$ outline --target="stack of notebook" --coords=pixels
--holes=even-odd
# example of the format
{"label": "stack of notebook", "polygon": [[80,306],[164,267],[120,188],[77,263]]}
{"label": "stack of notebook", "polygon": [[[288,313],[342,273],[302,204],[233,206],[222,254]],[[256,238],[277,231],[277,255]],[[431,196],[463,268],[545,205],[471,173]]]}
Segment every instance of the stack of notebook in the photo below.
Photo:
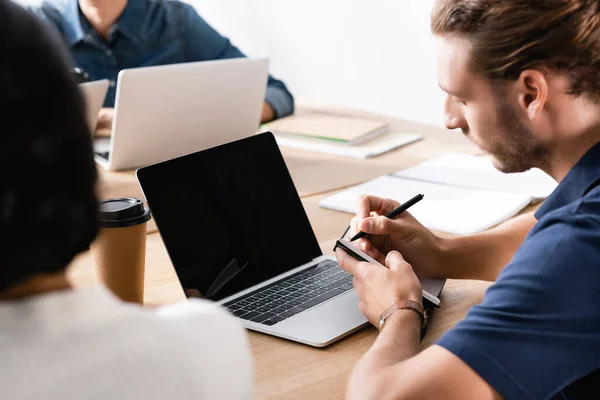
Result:
{"label": "stack of notebook", "polygon": [[279,145],[342,155],[358,158],[367,158],[375,156],[420,139],[421,135],[405,133],[391,132],[387,123],[375,120],[336,116],[319,113],[309,113],[298,115],[294,115],[280,119],[264,125],[262,131],[268,130],[273,132]]}
{"label": "stack of notebook", "polygon": [[355,214],[356,199],[362,194],[367,194],[394,199],[402,203],[420,192],[426,196],[423,200],[410,209],[411,213],[429,229],[456,234],[468,234],[482,231],[494,226],[514,216],[529,204],[545,199],[556,187],[557,183],[550,177],[539,169],[534,169],[524,173],[512,174],[503,174],[495,169],[488,158],[449,153],[411,168],[397,172],[391,175],[384,175],[362,184],[340,192],[321,201],[321,207]]}

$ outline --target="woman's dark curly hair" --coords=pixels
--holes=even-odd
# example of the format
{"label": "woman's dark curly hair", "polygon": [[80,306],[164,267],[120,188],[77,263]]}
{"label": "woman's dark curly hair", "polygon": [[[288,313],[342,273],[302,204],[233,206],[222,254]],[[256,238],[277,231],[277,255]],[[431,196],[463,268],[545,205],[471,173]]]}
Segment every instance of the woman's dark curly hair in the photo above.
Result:
{"label": "woman's dark curly hair", "polygon": [[0,104],[0,238],[0,293],[38,274],[50,274],[63,271],[77,254],[87,249],[97,233],[97,201],[94,190],[97,177],[93,156],[91,137],[86,121],[84,100],[74,79],[66,50],[54,33],[32,14],[10,1],[0,0]]}

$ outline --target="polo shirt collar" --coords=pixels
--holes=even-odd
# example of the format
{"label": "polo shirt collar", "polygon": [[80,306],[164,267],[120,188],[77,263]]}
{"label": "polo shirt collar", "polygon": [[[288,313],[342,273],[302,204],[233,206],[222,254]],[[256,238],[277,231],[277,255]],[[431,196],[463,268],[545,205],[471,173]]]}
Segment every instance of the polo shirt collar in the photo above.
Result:
{"label": "polo shirt collar", "polygon": [[550,212],[576,201],[588,193],[594,187],[600,184],[600,143],[597,143],[582,157],[540,207],[535,214],[538,220]]}

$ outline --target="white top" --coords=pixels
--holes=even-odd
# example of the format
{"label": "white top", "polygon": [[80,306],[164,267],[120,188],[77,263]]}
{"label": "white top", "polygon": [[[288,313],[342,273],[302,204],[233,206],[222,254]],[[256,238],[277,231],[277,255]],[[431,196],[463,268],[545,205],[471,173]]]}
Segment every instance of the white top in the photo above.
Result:
{"label": "white top", "polygon": [[0,386],[2,399],[227,399],[253,399],[253,368],[246,334],[239,324],[221,308],[207,301],[193,300],[152,310],[120,302],[104,288],[49,293],[21,301],[0,301]]}

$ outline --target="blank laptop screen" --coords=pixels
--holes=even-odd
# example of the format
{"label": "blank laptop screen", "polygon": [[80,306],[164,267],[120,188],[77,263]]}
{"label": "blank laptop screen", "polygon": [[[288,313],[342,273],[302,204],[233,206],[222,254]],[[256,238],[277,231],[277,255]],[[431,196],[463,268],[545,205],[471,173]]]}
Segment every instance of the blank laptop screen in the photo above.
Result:
{"label": "blank laptop screen", "polygon": [[138,179],[180,280],[188,296],[203,297],[217,301],[311,261],[322,253],[278,147],[271,133],[264,133],[231,143],[138,170]]}

